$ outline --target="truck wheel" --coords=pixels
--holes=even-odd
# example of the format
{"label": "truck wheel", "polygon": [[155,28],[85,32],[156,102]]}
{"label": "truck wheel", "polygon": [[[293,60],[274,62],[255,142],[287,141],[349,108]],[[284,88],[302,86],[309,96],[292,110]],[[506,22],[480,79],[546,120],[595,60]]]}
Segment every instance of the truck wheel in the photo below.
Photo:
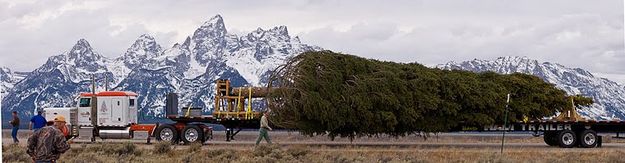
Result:
{"label": "truck wheel", "polygon": [[598,142],[598,137],[595,131],[591,130],[584,130],[579,134],[580,146],[584,148],[593,148],[597,146]]}
{"label": "truck wheel", "polygon": [[158,141],[168,141],[172,143],[173,144],[177,144],[178,140],[178,135],[177,131],[175,127],[169,124],[162,124],[164,125],[160,125],[155,131],[155,136]]}
{"label": "truck wheel", "polygon": [[571,148],[575,146],[577,142],[577,138],[576,134],[572,131],[568,130],[564,130],[559,132],[557,137],[558,139],[559,146],[563,148]]}
{"label": "truck wheel", "polygon": [[552,146],[557,146],[559,145],[557,140],[556,133],[554,132],[544,132],[544,141],[547,145]]}
{"label": "truck wheel", "polygon": [[199,126],[190,124],[191,125],[187,125],[183,130],[182,134],[181,134],[183,142],[186,144],[197,143],[195,142],[203,143],[203,131]]}

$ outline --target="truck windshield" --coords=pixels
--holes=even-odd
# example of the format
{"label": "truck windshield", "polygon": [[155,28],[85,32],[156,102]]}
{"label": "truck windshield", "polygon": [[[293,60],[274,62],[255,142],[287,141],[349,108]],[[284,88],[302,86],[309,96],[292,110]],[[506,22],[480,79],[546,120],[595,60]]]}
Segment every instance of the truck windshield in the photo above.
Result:
{"label": "truck windshield", "polygon": [[79,107],[90,107],[90,100],[92,99],[88,98],[81,98],[80,100]]}

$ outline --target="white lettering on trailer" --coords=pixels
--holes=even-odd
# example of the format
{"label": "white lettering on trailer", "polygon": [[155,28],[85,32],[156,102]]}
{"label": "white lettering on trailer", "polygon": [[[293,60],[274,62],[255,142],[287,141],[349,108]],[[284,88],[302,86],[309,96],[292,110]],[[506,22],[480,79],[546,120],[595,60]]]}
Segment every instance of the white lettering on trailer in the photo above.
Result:
{"label": "white lettering on trailer", "polygon": [[572,124],[568,124],[564,125],[564,130],[572,130],[571,125]]}
{"label": "white lettering on trailer", "polygon": [[528,128],[528,130],[532,131],[536,130],[536,129],[535,125],[530,124]]}
{"label": "white lettering on trailer", "polygon": [[[557,131],[568,130],[572,130],[572,125],[570,124],[518,124],[520,127],[520,131]],[[515,130],[515,126],[516,125],[513,124],[509,125],[505,125],[507,126],[499,125],[492,125],[486,126],[485,125],[484,130],[489,131],[500,131],[504,130],[509,131],[513,131]]]}

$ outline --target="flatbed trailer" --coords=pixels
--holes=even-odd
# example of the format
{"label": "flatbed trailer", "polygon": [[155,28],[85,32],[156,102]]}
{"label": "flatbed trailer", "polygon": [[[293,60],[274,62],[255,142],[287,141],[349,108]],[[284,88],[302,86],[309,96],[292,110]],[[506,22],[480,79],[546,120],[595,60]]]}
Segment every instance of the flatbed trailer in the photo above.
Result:
{"label": "flatbed trailer", "polygon": [[[155,131],[153,136],[155,136],[157,140],[162,141],[162,140],[171,141],[177,144],[177,140],[181,140],[185,143],[193,143],[196,137],[203,138],[199,141],[203,142],[212,139],[212,129],[205,124],[218,124],[223,125],[226,129],[226,141],[234,140],[234,137],[244,128],[252,129],[259,128],[260,122],[258,119],[244,119],[232,117],[233,118],[216,118],[211,115],[195,117],[190,117],[171,115],[166,117],[176,123],[170,124],[159,124]],[[163,132],[164,128],[168,128],[172,131],[167,130]],[[194,128],[188,126],[198,126]],[[173,133],[174,129],[175,129],[177,133]],[[196,131],[203,131],[201,133]]]}
{"label": "flatbed trailer", "polygon": [[[252,105],[253,99],[265,97],[269,88],[257,87],[242,87],[232,88],[229,80],[218,80],[216,83],[216,91],[214,105],[214,109],[212,113],[208,115],[196,114],[190,114],[191,107],[178,108],[178,95],[174,93],[167,94],[166,105],[166,117],[176,123],[170,124],[159,124],[151,135],[160,141],[170,141],[177,144],[180,140],[186,144],[197,142],[202,142],[212,139],[212,128],[206,124],[218,124],[223,125],[226,129],[226,141],[234,140],[234,136],[236,135],[244,128],[256,129],[260,127],[260,121],[261,113],[253,110]],[[179,114],[177,110],[181,110],[184,114]]]}
{"label": "flatbed trailer", "polygon": [[480,127],[470,126],[464,126],[453,130],[456,131],[486,131],[490,132],[494,131],[507,132],[530,132],[537,137],[542,135],[545,143],[550,146],[556,146],[564,148],[570,148],[574,147],[589,148],[601,147],[602,143],[602,136],[598,134],[616,133],[618,138],[619,133],[625,132],[625,121],[617,120],[578,120],[574,121],[562,120],[537,120],[535,121],[524,121],[516,122],[505,125],[492,125]]}
{"label": "flatbed trailer", "polygon": [[[616,133],[618,139],[620,133],[625,131],[625,122],[619,119],[615,120],[593,120],[587,119],[578,114],[573,98],[569,99],[571,103],[570,108],[564,108],[559,115],[549,118],[545,118],[538,120],[530,120],[524,116],[524,121],[511,122],[510,124],[504,123],[504,125],[499,124],[484,126],[481,127],[468,125],[461,125],[451,130],[458,131],[501,131],[503,137],[506,132],[530,132],[537,137],[542,135],[545,143],[550,146],[558,146],[562,148],[570,148],[574,147],[589,148],[601,147],[602,143],[602,136],[597,133]],[[508,94],[508,103],[511,97]],[[506,105],[506,113],[508,107]],[[503,119],[507,120],[507,117]]]}

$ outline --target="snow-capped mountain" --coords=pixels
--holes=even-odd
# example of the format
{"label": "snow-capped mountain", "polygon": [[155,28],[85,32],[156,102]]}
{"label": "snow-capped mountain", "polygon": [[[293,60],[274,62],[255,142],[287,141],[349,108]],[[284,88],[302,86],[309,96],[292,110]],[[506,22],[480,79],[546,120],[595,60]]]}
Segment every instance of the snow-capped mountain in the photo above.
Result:
{"label": "snow-capped mountain", "polygon": [[[139,93],[140,120],[148,120],[164,116],[165,97],[168,92],[175,92],[180,94],[180,105],[206,108],[204,112],[211,112],[213,105],[215,85],[215,79],[229,79],[235,87],[248,85],[259,86],[265,84],[271,71],[290,57],[306,51],[322,49],[301,43],[299,38],[290,36],[286,26],[280,26],[267,30],[259,28],[246,35],[240,36],[228,33],[221,15],[216,15],[204,23],[181,43],[174,44],[171,48],[165,49],[155,41],[154,37],[146,34],[142,35],[124,52],[115,58],[107,58],[101,55],[84,39],[79,40],[69,51],[56,56],[50,57],[46,63],[32,72],[23,81],[18,83],[7,93],[7,97],[3,99],[2,112],[7,113],[15,110],[24,112],[23,117],[31,116],[37,108],[71,106],[75,97],[79,92],[90,92],[90,76],[95,75],[98,80],[98,90],[102,90],[104,86],[104,76],[109,80],[109,89],[131,91]],[[3,120],[10,117],[2,116]]]}
{"label": "snow-capped mountain", "polygon": [[578,109],[578,112],[587,117],[599,120],[610,120],[616,118],[625,119],[625,88],[617,83],[604,78],[597,77],[585,70],[578,68],[569,68],[556,63],[545,62],[541,62],[523,57],[501,57],[494,60],[480,60],[476,59],[471,61],[467,61],[459,63],[451,62],[444,64],[438,65],[437,68],[446,69],[469,70],[467,71],[481,72],[490,71],[498,73],[507,74],[518,72],[537,76],[549,83],[553,83],[559,88],[565,91],[570,95],[576,95],[580,94],[584,96],[593,98],[596,103],[589,107]]}
{"label": "snow-capped mountain", "polygon": [[20,72],[15,72],[10,69],[6,67],[0,67],[0,96],[4,98],[5,96],[14,86],[16,84],[28,75],[28,73]]}
{"label": "snow-capped mountain", "polygon": [[107,60],[95,51],[86,40],[81,39],[67,52],[62,54],[50,57],[45,64],[31,72],[29,75],[15,85],[2,100],[3,119],[10,117],[9,111],[18,111],[23,118],[30,116],[39,108],[61,106],[67,106],[72,103],[78,92],[85,92],[89,91],[89,80],[93,74],[100,78],[105,76],[112,77],[112,73],[106,69]]}

